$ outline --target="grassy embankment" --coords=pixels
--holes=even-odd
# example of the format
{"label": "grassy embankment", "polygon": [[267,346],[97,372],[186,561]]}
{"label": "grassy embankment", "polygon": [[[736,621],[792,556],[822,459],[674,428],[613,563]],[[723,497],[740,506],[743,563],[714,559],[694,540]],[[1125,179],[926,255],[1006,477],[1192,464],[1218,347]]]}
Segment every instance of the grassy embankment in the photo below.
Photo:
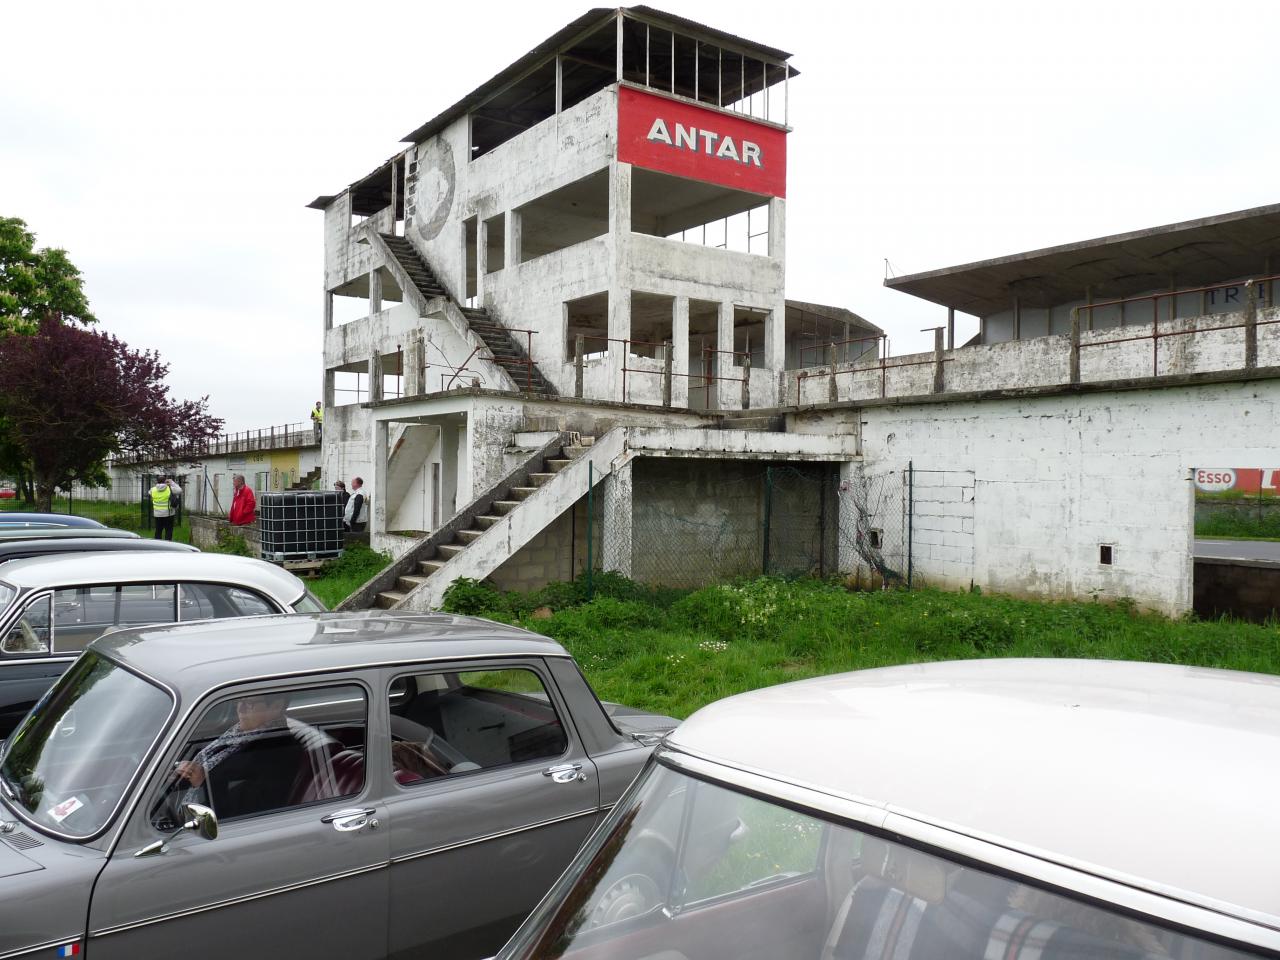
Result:
{"label": "grassy embankment", "polygon": [[[737,692],[822,674],[921,661],[989,657],[1077,657],[1126,659],[1199,665],[1280,674],[1280,628],[1230,621],[1173,620],[1135,611],[1130,605],[1083,602],[1047,603],[931,590],[855,593],[831,582],[762,579],[689,592],[653,591],[612,575],[596,575],[596,599],[587,603],[583,583],[554,585],[531,595],[506,595],[470,581],[452,589],[445,608],[518,624],[561,641],[576,657],[601,697],[684,718],[705,703]],[[554,610],[547,620],[530,616],[542,604]]]}
{"label": "grassy embankment", "polygon": [[1253,540],[1280,540],[1280,497],[1268,489],[1257,493],[1247,493],[1237,490],[1197,494],[1196,503],[1195,536],[1203,538]]}

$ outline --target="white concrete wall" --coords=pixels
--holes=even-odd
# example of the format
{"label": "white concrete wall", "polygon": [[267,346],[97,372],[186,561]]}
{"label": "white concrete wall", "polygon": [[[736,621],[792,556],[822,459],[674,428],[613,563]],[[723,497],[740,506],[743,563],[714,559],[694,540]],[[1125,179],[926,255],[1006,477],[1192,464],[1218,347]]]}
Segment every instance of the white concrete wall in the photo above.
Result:
{"label": "white concrete wall", "polygon": [[[1280,419],[1280,379],[1241,383],[1025,399],[865,407],[862,412],[862,449],[867,470],[903,470],[911,460],[918,472],[913,564],[920,580],[949,588],[968,588],[972,583],[989,590],[1047,598],[1131,598],[1140,605],[1176,616],[1191,608],[1193,494],[1188,472],[1198,464],[1256,464],[1274,459]],[[1099,563],[1099,545],[1114,545],[1114,564]]]}

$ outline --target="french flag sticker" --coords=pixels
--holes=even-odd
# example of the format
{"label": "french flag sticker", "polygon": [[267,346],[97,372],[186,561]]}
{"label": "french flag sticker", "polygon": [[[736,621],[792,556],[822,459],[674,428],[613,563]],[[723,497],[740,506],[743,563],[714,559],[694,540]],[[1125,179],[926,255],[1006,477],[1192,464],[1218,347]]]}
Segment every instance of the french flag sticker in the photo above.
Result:
{"label": "french flag sticker", "polygon": [[58,947],[56,957],[73,957],[81,954],[80,943],[74,942]]}

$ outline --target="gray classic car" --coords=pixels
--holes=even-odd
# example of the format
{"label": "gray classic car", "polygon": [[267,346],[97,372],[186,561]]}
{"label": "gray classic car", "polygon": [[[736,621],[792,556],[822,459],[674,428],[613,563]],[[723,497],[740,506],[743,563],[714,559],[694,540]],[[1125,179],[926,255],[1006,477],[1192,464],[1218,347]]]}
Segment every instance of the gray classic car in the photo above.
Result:
{"label": "gray classic car", "polygon": [[492,954],[526,916],[676,721],[601,705],[567,651],[552,641],[512,627],[460,616],[371,613],[263,617],[122,630],[94,641],[13,734],[0,757],[0,958],[91,954],[94,960],[181,955],[185,957],[484,957]]}
{"label": "gray classic car", "polygon": [[[172,544],[163,551],[130,550],[39,556],[8,561],[0,565],[0,740],[4,739],[91,640],[116,627],[284,612],[318,612],[324,609],[297,577],[273,564],[250,558],[200,553],[182,545]],[[117,544],[160,544],[168,541],[116,540]],[[22,541],[35,547],[45,541]],[[8,542],[0,542],[0,558]],[[102,534],[108,530],[80,532]]]}

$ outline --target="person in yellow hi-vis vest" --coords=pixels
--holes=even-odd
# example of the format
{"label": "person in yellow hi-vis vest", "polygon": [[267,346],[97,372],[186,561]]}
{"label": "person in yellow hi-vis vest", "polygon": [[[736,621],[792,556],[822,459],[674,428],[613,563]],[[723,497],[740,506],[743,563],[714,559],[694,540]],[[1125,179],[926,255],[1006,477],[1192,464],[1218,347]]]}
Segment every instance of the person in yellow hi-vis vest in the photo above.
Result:
{"label": "person in yellow hi-vis vest", "polygon": [[323,419],[324,415],[321,401],[316,401],[314,409],[310,411],[310,416],[313,428],[315,443],[320,444],[322,437]]}
{"label": "person in yellow hi-vis vest", "polygon": [[173,490],[169,484],[167,476],[161,476],[155,485],[149,490],[154,521],[154,538],[159,539],[173,540],[176,506]]}

